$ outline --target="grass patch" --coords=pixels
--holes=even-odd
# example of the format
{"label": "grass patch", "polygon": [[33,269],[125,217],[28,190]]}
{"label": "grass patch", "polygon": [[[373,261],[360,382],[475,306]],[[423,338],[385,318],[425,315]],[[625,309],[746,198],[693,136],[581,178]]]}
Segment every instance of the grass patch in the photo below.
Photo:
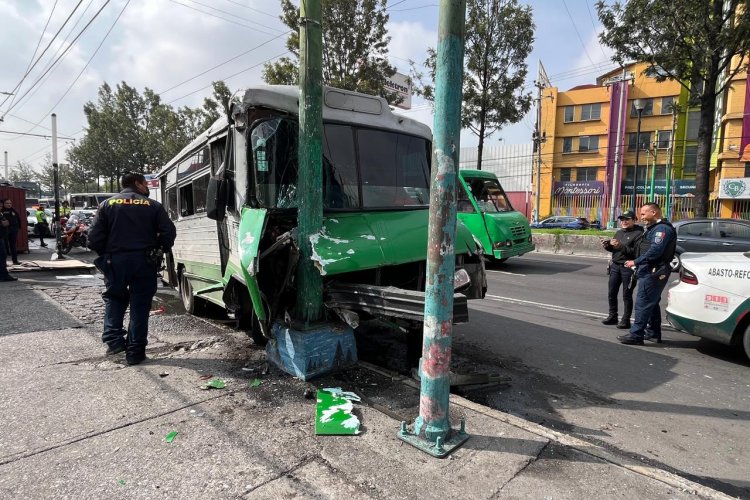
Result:
{"label": "grass patch", "polygon": [[599,230],[595,229],[579,230],[569,230],[557,228],[544,229],[540,228],[531,228],[532,234],[542,234],[565,235],[591,235],[605,237],[610,237],[615,234],[615,230]]}

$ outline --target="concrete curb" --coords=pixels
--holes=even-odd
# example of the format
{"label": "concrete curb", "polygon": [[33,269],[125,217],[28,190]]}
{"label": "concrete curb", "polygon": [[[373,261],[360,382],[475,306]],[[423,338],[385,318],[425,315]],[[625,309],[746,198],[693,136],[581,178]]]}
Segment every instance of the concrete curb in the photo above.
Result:
{"label": "concrete curb", "polygon": [[[574,437],[550,429],[543,426],[503,412],[477,404],[457,395],[451,394],[450,399],[451,403],[459,407],[468,409],[573,449],[599,459],[616,466],[661,482],[670,486],[691,494],[714,500],[727,500],[735,498],[723,493],[664,470],[649,466],[639,464],[626,457],[611,452],[604,448]],[[360,361],[359,365],[366,369],[400,382],[419,390],[420,384],[411,379],[389,371],[366,362]]]}
{"label": "concrete curb", "polygon": [[595,235],[581,235],[571,231],[570,234],[560,234],[532,233],[532,238],[538,252],[568,255],[575,255],[608,258],[611,254],[603,249],[600,242],[602,237]]}

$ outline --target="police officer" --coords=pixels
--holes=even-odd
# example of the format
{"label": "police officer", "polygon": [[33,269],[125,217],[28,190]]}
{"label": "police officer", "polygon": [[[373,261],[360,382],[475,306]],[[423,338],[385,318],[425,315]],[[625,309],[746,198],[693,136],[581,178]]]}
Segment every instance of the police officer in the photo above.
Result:
{"label": "police officer", "polygon": [[[137,173],[125,173],[121,180],[122,192],[106,200],[99,206],[96,218],[88,236],[88,246],[100,256],[94,262],[103,273],[106,287],[103,297],[105,304],[104,328],[102,339],[108,346],[106,354],[111,355],[126,351],[126,361],[128,365],[140,364],[145,358],[148,329],[148,317],[152,301],[157,289],[157,271],[161,260],[158,251],[168,251],[172,246],[176,236],[176,229],[161,204],[148,197],[150,193],[144,175]],[[127,333],[123,329],[123,318],[128,305],[130,306],[130,323]]]}
{"label": "police officer", "polygon": [[49,225],[46,218],[46,214],[43,206],[39,205],[37,208],[35,215],[36,219],[35,232],[39,238],[41,248],[49,246],[44,242],[44,235],[49,232]]}
{"label": "police officer", "polygon": [[16,281],[17,279],[9,274],[7,270],[6,257],[6,244],[11,223],[1,211],[0,214],[0,282],[5,282]]}
{"label": "police officer", "polygon": [[[601,322],[605,325],[615,325],[619,329],[628,329],[632,326],[630,320],[633,307],[633,289],[632,284],[633,270],[625,266],[625,262],[635,258],[636,254],[635,245],[643,232],[643,228],[635,224],[635,213],[631,211],[625,211],[618,218],[622,228],[617,231],[612,239],[602,240],[602,247],[613,254],[608,269],[608,290],[609,316]],[[618,290],[622,287],[624,309],[622,317],[618,323]]]}
{"label": "police officer", "polygon": [[670,263],[674,256],[676,245],[676,233],[670,222],[662,217],[662,213],[658,204],[650,203],[643,206],[640,211],[641,219],[647,223],[646,229],[638,244],[638,257],[625,263],[627,267],[635,268],[638,281],[638,290],[635,305],[635,318],[629,334],[617,337],[622,344],[643,345],[644,339],[661,343],[661,314],[660,305],[661,295],[668,282],[671,269]]}

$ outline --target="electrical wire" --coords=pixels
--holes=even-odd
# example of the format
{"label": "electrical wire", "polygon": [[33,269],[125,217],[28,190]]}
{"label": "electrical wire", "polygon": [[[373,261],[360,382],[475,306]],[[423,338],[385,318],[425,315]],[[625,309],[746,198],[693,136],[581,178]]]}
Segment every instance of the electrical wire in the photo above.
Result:
{"label": "electrical wire", "polygon": [[[35,81],[32,85],[18,100],[23,99],[42,79],[59,61],[63,57],[65,56],[75,43],[93,22],[107,5],[109,4],[110,0],[106,0],[104,4],[99,10],[86,25],[82,29],[61,55],[53,62],[52,66]],[[10,106],[8,110],[3,114],[3,119],[8,112],[12,110],[14,106]]]}
{"label": "electrical wire", "polygon": [[268,13],[240,3],[232,0],[225,0],[228,2],[235,5],[248,9],[257,13],[271,17],[275,19],[279,19],[277,18],[279,17],[272,14],[268,14]]}
{"label": "electrical wire", "polygon": [[[190,5],[188,5],[176,0],[168,0],[173,3],[187,8],[201,13],[208,16],[223,20],[223,21],[260,32],[269,35],[273,35],[274,33],[269,32],[261,30],[255,27],[232,20],[197,8]],[[253,21],[247,21],[264,26],[257,23]],[[269,27],[269,29],[275,29],[270,27]]]}
{"label": "electrical wire", "polygon": [[601,52],[604,57],[606,58],[607,56],[602,45],[598,38],[598,33],[597,28],[589,2],[589,0],[585,0],[587,8],[588,13],[592,23],[592,27],[594,28],[594,31],[597,35],[597,42]]}
{"label": "electrical wire", "polygon": [[[26,71],[19,82],[10,93],[15,93],[20,87],[23,83],[29,74],[39,62],[49,48],[67,23],[81,4],[83,0],[79,0],[79,1],[68,16],[62,25],[55,34],[42,52],[33,64]],[[0,107],[4,104],[10,96],[6,96],[6,98],[0,103]]]}
{"label": "electrical wire", "polygon": [[585,54],[591,63],[594,64],[593,60],[589,54],[587,49],[579,32],[576,25],[574,20],[567,5],[566,0],[562,0],[565,9],[581,44]]}
{"label": "electrical wire", "polygon": [[247,22],[269,29],[279,32],[283,31],[257,22],[246,18],[242,18],[231,12],[225,11],[209,5],[207,5],[196,0],[188,0],[195,4],[199,5],[206,8],[225,14],[229,15]]}

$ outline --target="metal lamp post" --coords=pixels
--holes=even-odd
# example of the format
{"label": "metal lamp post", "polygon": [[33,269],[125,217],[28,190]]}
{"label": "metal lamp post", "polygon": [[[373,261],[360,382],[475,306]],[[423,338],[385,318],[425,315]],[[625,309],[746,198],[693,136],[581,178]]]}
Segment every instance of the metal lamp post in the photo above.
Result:
{"label": "metal lamp post", "polygon": [[633,103],[637,113],[636,149],[635,164],[633,176],[633,189],[632,208],[635,212],[637,209],[637,182],[639,163],[640,144],[641,122],[642,113],[646,104],[645,100],[641,99],[635,99]]}

